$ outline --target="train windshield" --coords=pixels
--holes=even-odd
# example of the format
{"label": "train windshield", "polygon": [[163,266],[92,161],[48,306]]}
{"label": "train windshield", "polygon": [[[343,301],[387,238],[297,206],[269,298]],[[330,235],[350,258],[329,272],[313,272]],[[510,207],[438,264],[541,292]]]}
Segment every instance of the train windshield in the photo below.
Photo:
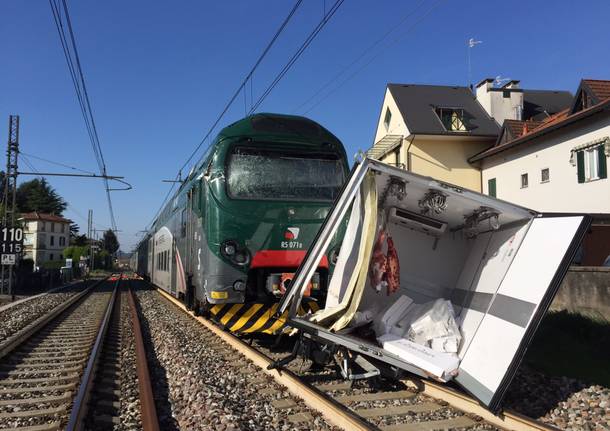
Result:
{"label": "train windshield", "polygon": [[230,157],[227,170],[227,184],[229,196],[233,198],[244,199],[330,201],[336,198],[345,179],[344,165],[341,157],[337,154],[296,152],[251,148],[236,147]]}

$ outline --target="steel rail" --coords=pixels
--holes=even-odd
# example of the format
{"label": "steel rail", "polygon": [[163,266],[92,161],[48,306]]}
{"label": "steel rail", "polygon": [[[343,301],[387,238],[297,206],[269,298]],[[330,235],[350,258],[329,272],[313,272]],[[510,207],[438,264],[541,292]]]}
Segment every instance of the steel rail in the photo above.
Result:
{"label": "steel rail", "polygon": [[98,332],[95,343],[92,349],[76,396],[74,400],[68,423],[66,427],[66,431],[75,431],[83,429],[85,419],[87,411],[87,406],[93,384],[97,362],[102,350],[106,333],[109,325],[110,319],[114,306],[121,278],[120,276],[116,281],[113,291]]}
{"label": "steel rail", "polygon": [[159,423],[152,390],[150,376],[138,312],[135,295],[129,283],[128,298],[131,313],[131,321],[134,335],[134,339],[136,354],[136,369],[137,373],[141,414],[142,427],[144,431],[159,431]]}
{"label": "steel rail", "polygon": [[199,316],[195,316],[178,300],[160,289],[156,290],[171,303],[201,324],[249,360],[262,371],[274,378],[277,383],[283,386],[295,396],[303,400],[308,407],[321,413],[328,422],[344,430],[357,431],[364,431],[377,430],[378,428],[368,422],[346,407],[314,387],[304,382],[300,378],[290,371],[285,369],[267,369],[273,362],[270,358],[232,334],[225,331],[209,320]]}
{"label": "steel rail", "polygon": [[[187,310],[184,304],[161,289],[156,289],[161,295],[178,308],[196,320],[271,376],[280,384],[287,388],[292,394],[300,398],[311,408],[318,411],[332,424],[346,430],[366,430],[377,429],[374,425],[366,421],[348,408],[302,380],[287,369],[275,370],[267,370],[267,366],[273,361],[258,350],[250,346],[234,335],[225,331],[213,322],[200,316],[195,316]],[[488,423],[504,430],[517,431],[560,431],[558,428],[510,410],[504,411],[499,415],[495,415],[483,407],[474,399],[463,393],[456,390],[428,380],[413,377],[401,380],[408,386],[416,389],[422,393],[436,399],[444,401],[452,407],[461,411],[479,416]]]}
{"label": "steel rail", "polygon": [[0,359],[12,352],[14,350],[47,325],[58,316],[88,294],[93,289],[109,278],[107,277],[96,282],[79,293],[75,294],[67,300],[51,310],[50,312],[40,317],[1,343],[0,344]]}

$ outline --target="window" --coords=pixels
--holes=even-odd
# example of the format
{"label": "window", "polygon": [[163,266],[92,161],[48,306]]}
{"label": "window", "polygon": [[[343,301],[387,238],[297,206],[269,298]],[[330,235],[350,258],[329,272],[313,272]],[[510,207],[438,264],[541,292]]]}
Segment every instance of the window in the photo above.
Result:
{"label": "window", "polygon": [[507,90],[503,90],[503,98],[510,98],[511,96],[511,92]]}
{"label": "window", "polygon": [[577,160],[577,172],[578,182],[581,183],[607,178],[607,163],[605,151],[605,145],[599,145],[597,146],[588,148],[576,152]]}
{"label": "window", "polygon": [[59,245],[61,246],[65,246],[66,244],[66,238],[62,236],[60,236],[59,239]]}
{"label": "window", "polygon": [[65,229],[66,225],[62,223],[61,226],[61,233],[65,233]]}
{"label": "window", "polygon": [[492,197],[496,197],[496,178],[493,178],[488,180],[488,195]]}
{"label": "window", "polygon": [[55,242],[54,240],[55,238],[52,234],[50,237],[50,246],[54,246],[54,242]]}
{"label": "window", "polygon": [[435,112],[446,130],[449,131],[467,131],[467,126],[466,128],[465,121],[464,110],[460,108],[436,108]]}
{"label": "window", "polygon": [[51,223],[50,231],[53,232],[55,231],[55,224],[56,223],[52,222]]}
{"label": "window", "polygon": [[44,221],[40,221],[39,223],[40,231],[43,231],[43,233],[46,229],[45,223]]}
{"label": "window", "polygon": [[384,124],[386,131],[388,131],[391,120],[392,115],[390,109],[388,108],[386,108],[386,112],[384,118]]}
{"label": "window", "polygon": [[541,170],[541,182],[544,183],[549,182],[550,180],[550,173],[549,168],[545,168]]}
{"label": "window", "polygon": [[521,188],[527,188],[528,186],[528,174],[526,173],[521,175]]}
{"label": "window", "polygon": [[339,154],[334,153],[312,152],[304,153],[282,150],[275,150],[260,148],[235,147],[229,158],[227,170],[227,192],[230,197],[236,199],[280,200],[315,201],[333,201],[338,194],[345,179],[345,164]]}
{"label": "window", "polygon": [[49,254],[49,259],[50,261],[54,260],[54,254],[52,253]]}

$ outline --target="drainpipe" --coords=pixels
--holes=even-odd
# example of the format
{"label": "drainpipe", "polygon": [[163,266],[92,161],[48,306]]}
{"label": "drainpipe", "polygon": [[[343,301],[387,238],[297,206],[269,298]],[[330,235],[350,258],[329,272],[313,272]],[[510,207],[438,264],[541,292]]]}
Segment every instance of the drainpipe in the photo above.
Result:
{"label": "drainpipe", "polygon": [[412,169],[411,163],[411,159],[409,153],[409,151],[415,139],[415,136],[413,136],[413,138],[410,142],[406,150],[406,158],[407,166],[406,170],[410,172]]}

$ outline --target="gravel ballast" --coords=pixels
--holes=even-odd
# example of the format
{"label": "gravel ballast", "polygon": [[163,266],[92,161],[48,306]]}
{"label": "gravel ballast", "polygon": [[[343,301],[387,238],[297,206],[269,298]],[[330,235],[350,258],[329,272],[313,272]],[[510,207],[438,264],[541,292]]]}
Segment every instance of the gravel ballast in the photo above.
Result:
{"label": "gravel ballast", "polygon": [[[138,295],[143,316],[143,328],[145,339],[153,344],[147,347],[158,413],[162,429],[215,430],[320,430],[333,429],[317,412],[307,408],[301,400],[293,398],[271,378],[199,324],[162,298],[157,292],[150,290],[139,290]],[[307,422],[295,422],[297,417],[307,417]],[[168,403],[163,402],[165,392]]]}
{"label": "gravel ballast", "polygon": [[59,305],[84,288],[84,283],[78,283],[57,291],[25,301],[12,307],[0,312],[0,344],[35,320]]}
{"label": "gravel ballast", "polygon": [[610,388],[597,385],[591,385],[579,380],[565,377],[551,377],[534,370],[526,366],[522,366],[510,387],[505,400],[505,407],[563,429],[602,431],[610,431]]}

